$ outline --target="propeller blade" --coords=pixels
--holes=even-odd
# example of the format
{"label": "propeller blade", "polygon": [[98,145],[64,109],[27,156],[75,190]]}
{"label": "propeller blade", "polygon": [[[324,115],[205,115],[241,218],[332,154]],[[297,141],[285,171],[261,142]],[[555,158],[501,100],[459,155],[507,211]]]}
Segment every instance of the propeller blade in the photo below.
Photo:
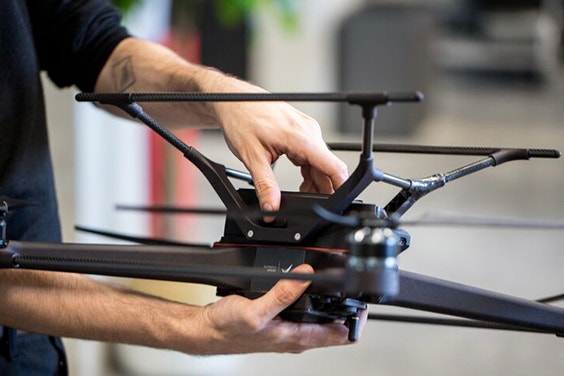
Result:
{"label": "propeller blade", "polygon": [[362,226],[375,227],[383,227],[396,228],[399,226],[448,226],[471,227],[482,227],[490,229],[499,228],[508,228],[550,230],[564,229],[564,221],[536,220],[512,218],[497,218],[482,216],[463,216],[456,214],[441,212],[434,212],[425,214],[418,218],[411,220],[397,220],[393,218],[384,218],[366,217],[359,214],[354,216],[348,215],[339,215],[331,212],[318,205],[314,205],[313,211],[322,218],[330,222],[353,228]]}
{"label": "propeller blade", "polygon": [[543,333],[552,334],[541,330],[517,326],[498,324],[485,321],[472,320],[468,319],[458,319],[442,318],[407,315],[398,315],[376,314],[370,313],[367,318],[370,320],[406,323],[423,324],[432,325],[451,326],[456,327],[485,329],[502,330],[525,332]]}
{"label": "propeller blade", "polygon": [[551,303],[560,301],[564,300],[564,294],[560,294],[558,295],[552,296],[536,300],[537,302],[542,303]]}
{"label": "propeller blade", "polygon": [[[227,215],[227,210],[220,208],[205,208],[185,207],[181,207],[170,205],[125,205],[119,204],[115,206],[117,210],[140,211],[162,214],[180,215],[184,214],[205,215]],[[313,211],[304,209],[297,210],[292,210],[266,211],[256,210],[252,210],[241,213],[229,213],[230,217],[253,217],[258,218],[268,217],[301,216],[309,214]]]}
{"label": "propeller blade", "polygon": [[151,212],[155,213],[170,214],[186,214],[209,215],[225,215],[227,212],[224,208],[201,208],[183,207],[179,207],[168,205],[152,205],[148,206],[140,205],[116,205],[116,210],[138,211]]}
{"label": "propeller blade", "polygon": [[147,245],[167,245],[180,246],[202,248],[208,248],[212,249],[211,244],[197,243],[189,243],[172,241],[164,239],[145,237],[132,236],[103,230],[94,229],[86,227],[80,226],[75,226],[76,230],[84,232],[103,236],[115,239],[121,240]]}
{"label": "propeller blade", "polygon": [[457,226],[495,228],[508,228],[531,229],[564,229],[564,221],[536,220],[528,219],[506,218],[496,218],[481,216],[461,216],[456,214],[440,212],[434,212],[423,215],[419,219],[401,221],[399,225],[408,226]]}
{"label": "propeller blade", "polygon": [[[337,223],[349,227],[357,227],[361,225],[366,225],[376,227],[421,226],[445,226],[498,228],[541,229],[564,229],[564,221],[558,221],[511,218],[498,218],[482,216],[469,216],[443,212],[430,212],[411,220],[396,220],[381,218],[373,218],[360,216],[343,216],[330,212],[318,205],[314,205],[311,209],[318,216],[330,222]],[[116,210],[132,210],[166,214],[226,215],[227,210],[218,208],[201,208],[179,207],[164,205],[145,206],[127,205],[117,205]],[[280,211],[264,212],[258,211],[248,214],[258,218],[268,216],[276,217],[281,216],[305,215],[312,212],[305,209],[298,211]]]}

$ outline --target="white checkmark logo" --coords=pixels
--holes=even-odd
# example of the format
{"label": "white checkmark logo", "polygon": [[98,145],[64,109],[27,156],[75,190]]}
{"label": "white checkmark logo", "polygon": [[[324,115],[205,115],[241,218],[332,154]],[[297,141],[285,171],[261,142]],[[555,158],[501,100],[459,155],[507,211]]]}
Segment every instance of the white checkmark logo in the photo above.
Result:
{"label": "white checkmark logo", "polygon": [[292,268],[293,264],[291,264],[288,268],[284,269],[285,268],[281,268],[282,273],[288,273]]}

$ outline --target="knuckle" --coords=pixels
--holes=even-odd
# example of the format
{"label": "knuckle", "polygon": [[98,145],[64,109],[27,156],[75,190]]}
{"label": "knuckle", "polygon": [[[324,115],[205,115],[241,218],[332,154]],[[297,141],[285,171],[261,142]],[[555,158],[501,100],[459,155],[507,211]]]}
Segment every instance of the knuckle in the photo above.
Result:
{"label": "knuckle", "polygon": [[255,188],[258,194],[265,194],[274,189],[274,185],[273,182],[267,179],[261,179],[254,182]]}
{"label": "knuckle", "polygon": [[285,306],[290,304],[293,303],[296,298],[294,290],[289,287],[288,287],[286,283],[278,285],[278,286],[274,295],[274,297],[280,305],[284,305]]}
{"label": "knuckle", "polygon": [[243,315],[241,319],[241,325],[243,325],[248,332],[254,333],[259,332],[262,328],[262,323],[259,317],[249,312],[248,312],[244,314]]}
{"label": "knuckle", "polygon": [[340,171],[341,175],[346,176],[348,176],[348,167],[345,162],[344,162],[339,159],[337,159],[337,162],[338,166],[337,166]]}

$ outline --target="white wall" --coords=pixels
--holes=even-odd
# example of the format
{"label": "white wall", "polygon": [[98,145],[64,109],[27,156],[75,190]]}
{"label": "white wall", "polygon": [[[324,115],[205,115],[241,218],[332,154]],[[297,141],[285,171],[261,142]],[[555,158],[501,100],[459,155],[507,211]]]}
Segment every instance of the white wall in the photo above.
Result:
{"label": "white wall", "polygon": [[[250,64],[251,68],[251,79],[268,90],[276,92],[315,92],[336,91],[337,52],[336,39],[340,21],[360,7],[365,0],[306,0],[297,2],[299,17],[299,25],[297,30],[288,30],[281,25],[274,12],[265,8],[256,19],[255,32],[251,46]],[[331,104],[300,103],[295,105],[312,116],[327,130],[335,127],[335,113]]]}

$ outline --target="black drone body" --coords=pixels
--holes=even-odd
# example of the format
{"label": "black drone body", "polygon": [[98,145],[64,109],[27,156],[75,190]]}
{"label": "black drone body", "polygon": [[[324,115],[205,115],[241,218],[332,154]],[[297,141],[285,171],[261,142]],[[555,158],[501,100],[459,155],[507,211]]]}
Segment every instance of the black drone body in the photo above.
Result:
{"label": "black drone body", "polygon": [[[296,303],[281,314],[282,318],[295,321],[323,323],[338,320],[348,324],[350,340],[356,340],[360,312],[370,304],[386,304],[455,316],[462,319],[444,320],[376,315],[370,317],[385,320],[408,321],[564,334],[564,310],[541,302],[522,299],[403,271],[397,266],[397,256],[409,247],[411,239],[408,233],[398,227],[401,217],[422,197],[456,179],[512,160],[560,157],[560,151],[547,149],[525,149],[421,146],[411,145],[373,145],[373,131],[377,107],[395,102],[419,102],[423,95],[416,93],[238,94],[170,93],[78,94],[77,100],[117,106],[149,127],[179,151],[202,172],[224,205],[226,218],[223,236],[212,246],[177,244],[163,240],[120,237],[145,244],[136,245],[47,244],[11,241],[4,236],[0,245],[0,267],[60,271],[202,283],[217,286],[218,295],[238,294],[251,298],[264,294],[279,279],[292,279],[313,281],[307,291]],[[275,213],[260,212],[254,189],[235,189],[229,178],[252,181],[249,174],[230,169],[209,159],[181,141],[147,114],[138,103],[144,102],[197,101],[280,101],[345,101],[362,109],[363,133],[361,144],[330,144],[331,149],[360,151],[359,164],[345,183],[331,195],[282,191],[281,210]],[[451,171],[417,179],[404,179],[374,168],[373,151],[483,156],[480,160]],[[357,200],[358,195],[374,182],[382,182],[398,188],[398,193],[387,205],[379,206]],[[305,262],[313,266],[316,274],[289,273],[292,268]],[[265,215],[276,217],[274,221],[263,221]],[[2,213],[7,214],[10,203],[5,203]],[[563,224],[550,224],[546,227],[563,228]],[[104,235],[120,236],[102,231],[95,231]],[[6,223],[2,218],[0,228],[5,229]],[[529,224],[512,223],[517,226]]]}
{"label": "black drone body", "polygon": [[[319,221],[319,215],[312,211],[303,209],[316,205],[321,208],[329,195],[291,192],[283,192],[281,205],[284,209],[273,222],[264,222],[261,217],[254,218],[255,225],[270,232],[272,240],[256,242],[253,238],[256,227],[240,225],[240,214],[226,216],[224,234],[220,241],[215,244],[215,248],[234,246],[245,248],[253,254],[253,266],[268,271],[278,273],[288,273],[291,268],[304,263],[314,266],[317,272],[337,273],[348,268],[351,261],[351,247],[358,246],[361,240],[355,241],[352,237],[350,226],[328,221]],[[387,235],[396,242],[390,246],[383,243],[366,245],[372,252],[366,259],[370,258],[374,264],[367,270],[359,270],[348,277],[350,285],[313,284],[295,304],[282,312],[281,317],[293,321],[323,323],[338,320],[344,321],[351,327],[350,336],[351,340],[357,339],[353,323],[358,319],[359,311],[367,308],[366,303],[376,303],[384,295],[395,295],[398,288],[398,272],[395,260],[398,254],[409,246],[409,235],[401,230],[395,230]],[[218,287],[218,295],[238,294],[251,298],[261,295],[273,286],[273,281],[252,278],[246,287],[241,289],[225,288]],[[356,216],[360,213],[375,219],[379,210],[373,205],[354,202],[343,212],[345,216]],[[252,212],[259,213],[257,199],[253,189],[240,189],[238,192]],[[285,244],[279,239],[287,229],[292,229],[293,239],[300,243],[289,242]],[[312,223],[318,223],[309,234],[302,234],[302,230]],[[360,275],[367,276],[372,280],[359,281]],[[378,278],[374,278],[374,270],[378,268]],[[369,294],[367,286],[371,286]],[[247,232],[241,231],[242,226]]]}

